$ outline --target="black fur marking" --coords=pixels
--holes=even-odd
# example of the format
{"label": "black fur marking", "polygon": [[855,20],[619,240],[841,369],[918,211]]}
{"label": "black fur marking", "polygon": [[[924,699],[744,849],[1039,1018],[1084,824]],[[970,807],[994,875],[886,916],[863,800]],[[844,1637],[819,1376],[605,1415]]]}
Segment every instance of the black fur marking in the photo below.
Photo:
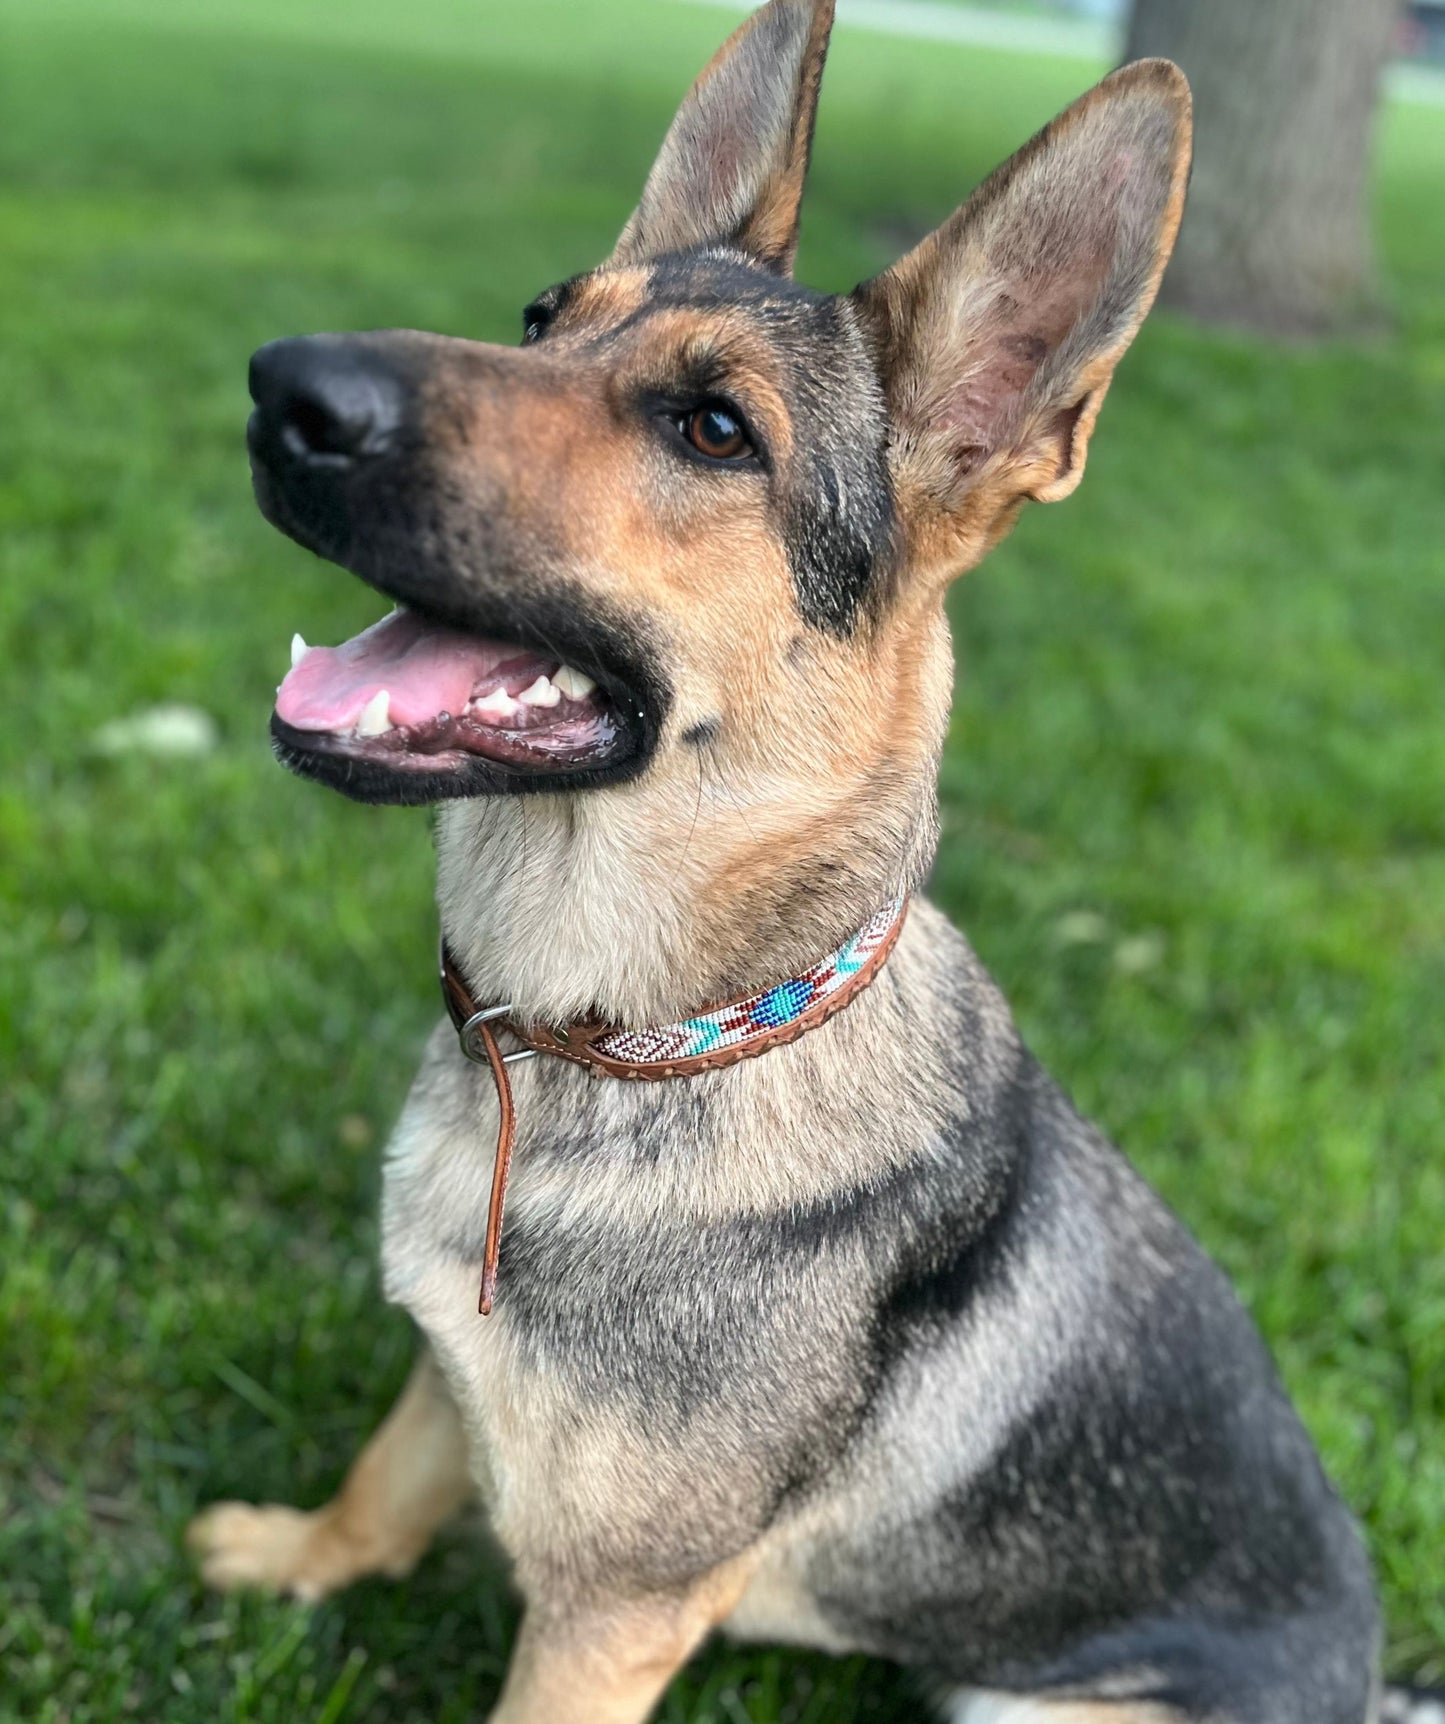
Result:
{"label": "black fur marking", "polygon": [[785,531],[801,613],[814,626],[844,638],[851,633],[872,587],[876,571],[890,548],[893,526],[892,494],[880,444],[876,450],[856,449],[850,452],[847,470],[839,472],[822,453],[812,455],[813,492],[799,494],[789,514]]}
{"label": "black fur marking", "polygon": [[[1130,1169],[1079,1120],[1052,1082],[1032,1066],[1024,1076],[1026,1154],[1013,1196],[971,1249],[899,1282],[880,1312],[879,1336],[903,1362],[986,1327],[1030,1332],[1033,1384],[1021,1377],[1012,1422],[917,1519],[850,1530],[812,1576],[827,1615],[859,1644],[905,1663],[928,1665],[970,1685],[1079,1696],[1110,1694],[1177,1705],[1185,1718],[1226,1717],[1239,1724],[1356,1724],[1363,1715],[1375,1620],[1366,1561],[1347,1516],[1333,1495],[1252,1328],[1220,1275]],[[1025,1288],[1024,1263],[1047,1229],[1096,1257],[1086,1281],[1053,1243],[1048,1279],[1081,1303],[1069,1331],[1051,1346],[1052,1309]],[[957,1406],[919,1406],[919,1418],[967,1432],[973,1395],[985,1401],[997,1386],[986,1377],[969,1384]]]}
{"label": "black fur marking", "polygon": [[925,1234],[901,1262],[878,1307],[874,1325],[874,1339],[880,1380],[924,1337],[937,1335],[958,1319],[988,1286],[1006,1286],[1009,1274],[1009,1244],[1020,1222],[1017,1205],[1028,1148],[1021,1144],[1019,1163],[1002,1169],[998,1187],[988,1195],[993,1208],[980,1216],[972,1229],[962,1235],[951,1229],[940,1229],[931,1237]]}
{"label": "black fur marking", "polygon": [[682,733],[681,741],[700,750],[713,744],[721,734],[721,719],[714,717],[697,722]]}
{"label": "black fur marking", "polygon": [[822,307],[831,303],[832,296],[793,280],[762,269],[743,252],[721,248],[668,253],[653,260],[649,267],[650,305],[709,310],[743,309],[776,316],[794,314],[800,307]]}

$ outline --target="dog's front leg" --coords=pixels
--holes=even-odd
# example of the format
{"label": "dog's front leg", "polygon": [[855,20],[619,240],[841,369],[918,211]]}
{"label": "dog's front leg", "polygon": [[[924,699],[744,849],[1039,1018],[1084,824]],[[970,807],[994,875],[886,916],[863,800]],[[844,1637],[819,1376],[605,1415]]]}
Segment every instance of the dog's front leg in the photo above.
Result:
{"label": "dog's front leg", "polygon": [[753,1564],[749,1556],[726,1563],[680,1593],[564,1607],[545,1601],[530,1601],[500,1699],[487,1724],[643,1724],[671,1679],[710,1632],[731,1613],[746,1586]]}
{"label": "dog's front leg", "polygon": [[472,1491],[464,1429],[450,1394],[428,1351],[420,1358],[395,1406],[353,1464],[335,1498],[314,1512],[280,1506],[218,1503],[191,1523],[186,1540],[200,1560],[204,1580],[219,1588],[257,1587],[315,1601],[368,1574],[403,1575],[420,1559],[438,1528],[462,1506]]}

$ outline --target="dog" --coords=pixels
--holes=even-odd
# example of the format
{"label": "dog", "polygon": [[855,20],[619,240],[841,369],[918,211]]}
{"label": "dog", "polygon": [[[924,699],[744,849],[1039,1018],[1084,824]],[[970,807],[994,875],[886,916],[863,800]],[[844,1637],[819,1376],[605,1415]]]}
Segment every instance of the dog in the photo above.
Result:
{"label": "dog", "polygon": [[434,1033],[385,1159],[383,1283],[420,1327],[425,1349],[398,1403],[324,1508],[213,1506],[190,1529],[206,1581],[319,1598],[363,1575],[406,1573],[442,1523],[479,1495],[511,1563],[526,1615],[492,1724],[637,1724],[710,1632],[884,1657],[927,1674],[957,1724],[1365,1724],[1428,1713],[1380,1684],[1378,1610],[1364,1549],[1239,1302],[1183,1226],[1032,1058],[970,946],[919,893],[937,844],[936,773],[953,686],[945,588],[1003,537],[1025,504],[1072,493],[1112,374],[1152,303],[1181,218],[1192,141],[1188,84],[1163,60],[1122,67],[1055,119],[898,264],[842,297],[805,289],[791,275],[832,0],[772,0],[729,39],[686,98],[611,257],[532,302],[516,349],[402,331],[275,341],[254,356],[249,444],[259,507],[280,530],[374,586],[399,608],[339,650],[297,646],[271,722],[277,754],[294,771],[368,803],[438,804],[438,896],[455,1020]]}

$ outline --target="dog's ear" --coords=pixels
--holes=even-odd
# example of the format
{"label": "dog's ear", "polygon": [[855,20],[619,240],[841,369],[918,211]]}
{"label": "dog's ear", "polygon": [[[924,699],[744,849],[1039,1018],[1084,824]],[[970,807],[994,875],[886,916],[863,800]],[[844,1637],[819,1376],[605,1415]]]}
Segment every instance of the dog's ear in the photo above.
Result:
{"label": "dog's ear", "polygon": [[622,233],[611,262],[631,265],[665,253],[709,245],[737,246],[775,273],[790,274],[796,249],[801,198],[809,157],[820,82],[833,15],[833,0],[771,0],[736,31],[702,73],[674,119],[633,214]]}
{"label": "dog's ear", "polygon": [[954,215],[890,270],[856,290],[853,300],[877,356],[891,419],[893,467],[902,503],[916,514],[917,551],[947,574],[976,559],[1007,528],[1024,498],[1052,501],[1069,495],[1081,477],[1090,433],[1113,372],[1155,297],[1180,222],[1190,155],[1191,105],[1185,76],[1167,60],[1124,66],[1080,99],[995,172]]}

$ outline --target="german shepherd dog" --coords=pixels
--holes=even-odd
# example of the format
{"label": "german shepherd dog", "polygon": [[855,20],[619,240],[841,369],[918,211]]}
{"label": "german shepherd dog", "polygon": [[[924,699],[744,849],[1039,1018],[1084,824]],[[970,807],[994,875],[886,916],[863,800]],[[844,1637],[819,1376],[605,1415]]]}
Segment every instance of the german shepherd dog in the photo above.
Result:
{"label": "german shepherd dog", "polygon": [[[466,1059],[445,1022],[431,1040],[385,1161],[384,1287],[422,1329],[426,1348],[399,1402],[324,1508],[214,1506],[191,1529],[207,1581],[319,1598],[363,1575],[407,1572],[442,1522],[479,1494],[526,1605],[494,1724],[637,1724],[710,1631],[885,1657],[924,1672],[946,1716],[970,1724],[1364,1724],[1428,1712],[1380,1688],[1377,1610],[1366,1556],[1244,1310],[1182,1225],[1028,1053],[992,980],[945,918],[918,896],[877,979],[825,1024],[755,1058],[670,1082],[624,1083],[549,1057],[515,1065],[516,1160],[494,1314],[477,1315],[503,1085]],[[1187,82],[1167,61],[1126,65],[1056,118],[899,263],[843,297],[801,287],[791,273],[832,0],[772,0],[729,39],[685,100],[611,257],[531,303],[518,349],[401,331],[276,341],[254,356],[249,441],[260,508],[284,532],[375,586],[400,608],[341,649],[297,649],[272,722],[277,753],[295,771],[369,803],[439,803],[439,910],[457,973],[513,1026],[658,1026],[801,975],[926,877],[937,839],[935,780],[954,671],[944,590],[1003,537],[1024,504],[1073,492],[1112,373],[1153,301],[1182,213],[1192,134]]]}

